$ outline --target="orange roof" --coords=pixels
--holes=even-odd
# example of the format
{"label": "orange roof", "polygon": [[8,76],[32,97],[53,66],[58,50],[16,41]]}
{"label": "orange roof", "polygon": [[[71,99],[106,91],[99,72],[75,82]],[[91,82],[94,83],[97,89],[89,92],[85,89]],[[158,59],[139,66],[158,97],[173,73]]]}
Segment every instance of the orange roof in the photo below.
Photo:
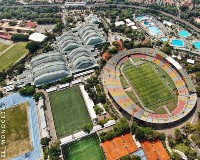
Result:
{"label": "orange roof", "polygon": [[161,141],[160,140],[156,140],[152,142],[151,142],[147,140],[148,141],[142,141],[141,143],[142,149],[143,149],[148,160],[169,160],[170,158],[167,152],[163,146]]}
{"label": "orange roof", "polygon": [[110,140],[108,140],[102,143],[102,147],[105,153],[106,157],[107,160],[116,160],[128,154],[130,154],[134,152],[138,149],[135,143],[132,138],[132,135],[130,134],[126,134],[124,135],[115,137]]}
{"label": "orange roof", "polygon": [[35,28],[37,25],[37,23],[33,22],[27,22],[26,25],[26,27],[31,28]]}

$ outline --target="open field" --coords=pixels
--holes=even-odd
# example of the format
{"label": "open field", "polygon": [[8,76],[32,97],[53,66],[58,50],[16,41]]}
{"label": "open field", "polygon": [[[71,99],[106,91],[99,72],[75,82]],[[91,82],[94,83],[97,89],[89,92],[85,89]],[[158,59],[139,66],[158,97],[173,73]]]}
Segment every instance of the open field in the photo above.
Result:
{"label": "open field", "polygon": [[7,69],[8,67],[12,65],[28,52],[29,51],[25,48],[27,43],[25,42],[21,42],[17,43],[11,48],[3,54],[0,57],[0,71],[4,70],[2,69]]}
{"label": "open field", "polygon": [[32,148],[30,140],[30,135],[28,117],[28,107],[29,107],[28,103],[23,103],[21,104],[16,106],[5,110],[5,114],[6,128],[5,127],[6,133],[6,158],[9,159],[12,157],[14,157],[28,152],[32,150]]}
{"label": "open field", "polygon": [[[145,63],[137,66],[129,65],[125,65],[123,69],[123,71],[125,75],[128,79],[132,85],[134,89],[142,101],[145,107],[149,108],[149,109],[153,110],[163,105],[166,105],[172,101],[175,101],[175,96],[174,94],[156,73],[150,64]],[[160,111],[163,112],[163,111],[164,110]]]}
{"label": "open field", "polygon": [[96,134],[91,136],[90,136],[74,142],[69,144],[64,145],[62,148],[64,159],[65,160],[104,160],[104,156],[102,150],[100,146],[100,143],[98,138]]}
{"label": "open field", "polygon": [[58,139],[62,138],[63,136],[71,134],[75,131],[81,130],[85,124],[90,124],[91,122],[90,117],[89,115],[86,107],[80,90],[78,86],[73,87],[69,88],[68,89],[56,92],[49,95],[50,100],[52,109],[53,116],[57,134]]}
{"label": "open field", "polygon": [[0,43],[0,44],[0,52],[1,52],[8,48],[10,46],[2,43]]}

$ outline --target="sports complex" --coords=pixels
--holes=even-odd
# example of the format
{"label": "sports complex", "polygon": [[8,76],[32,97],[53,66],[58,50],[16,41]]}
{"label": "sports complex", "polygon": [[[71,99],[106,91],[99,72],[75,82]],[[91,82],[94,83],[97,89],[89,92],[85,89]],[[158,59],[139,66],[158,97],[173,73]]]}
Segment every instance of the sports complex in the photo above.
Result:
{"label": "sports complex", "polygon": [[177,62],[171,57],[167,55],[160,51],[150,48],[137,48],[130,50],[124,51],[117,55],[116,55],[109,60],[104,68],[103,73],[103,82],[109,95],[118,108],[125,114],[129,116],[134,117],[140,121],[150,125],[158,126],[160,124],[174,124],[179,121],[180,121],[185,117],[189,116],[189,114],[195,107],[197,99],[196,90],[189,76],[178,62]]}

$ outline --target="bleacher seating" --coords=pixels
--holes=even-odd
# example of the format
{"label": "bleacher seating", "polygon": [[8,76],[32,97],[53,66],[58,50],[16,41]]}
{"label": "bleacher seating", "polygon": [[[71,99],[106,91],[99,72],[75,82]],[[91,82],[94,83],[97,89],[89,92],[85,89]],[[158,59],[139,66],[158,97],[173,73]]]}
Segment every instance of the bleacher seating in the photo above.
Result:
{"label": "bleacher seating", "polygon": [[[104,68],[104,81],[106,85],[108,91],[111,96],[116,103],[128,113],[133,116],[143,121],[154,123],[168,123],[176,121],[180,119],[189,113],[192,109],[196,103],[197,97],[198,96],[194,93],[191,97],[188,89],[186,84],[178,70],[171,64],[165,58],[164,54],[155,50],[151,48],[139,48],[133,49],[127,51],[123,51],[119,54],[111,58],[108,62]],[[120,77],[119,79],[120,73],[120,68],[122,64],[129,60],[129,57],[134,58],[147,59],[145,60],[151,61],[158,65],[162,68],[169,74],[173,81],[178,91],[179,96],[178,101],[177,107],[172,111],[172,115],[164,114],[159,114],[151,113],[140,107],[128,97],[121,84]],[[189,95],[189,100],[187,99]]]}

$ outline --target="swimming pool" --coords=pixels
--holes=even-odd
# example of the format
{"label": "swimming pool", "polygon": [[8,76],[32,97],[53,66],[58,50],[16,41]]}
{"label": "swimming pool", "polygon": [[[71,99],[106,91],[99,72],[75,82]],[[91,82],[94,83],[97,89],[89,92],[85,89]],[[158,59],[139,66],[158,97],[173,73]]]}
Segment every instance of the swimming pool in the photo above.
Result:
{"label": "swimming pool", "polygon": [[160,29],[155,26],[149,26],[148,29],[150,33],[152,36],[156,36],[160,34],[161,34],[163,33],[159,30]]}
{"label": "swimming pool", "polygon": [[148,27],[150,23],[150,22],[145,21],[144,24],[144,25]]}
{"label": "swimming pool", "polygon": [[161,42],[165,42],[168,41],[168,38],[166,37],[160,39]]}
{"label": "swimming pool", "polygon": [[189,32],[185,30],[182,30],[177,33],[182,37],[186,37],[190,36],[190,33]]}
{"label": "swimming pool", "polygon": [[198,42],[193,42],[192,44],[199,52],[200,50],[200,41],[196,41]]}
{"label": "swimming pool", "polygon": [[144,18],[144,16],[138,16],[136,19],[140,21],[142,21]]}
{"label": "swimming pool", "polygon": [[173,45],[171,46],[178,47],[184,47],[185,45],[184,46],[184,41],[179,39],[172,39],[171,44]]}

